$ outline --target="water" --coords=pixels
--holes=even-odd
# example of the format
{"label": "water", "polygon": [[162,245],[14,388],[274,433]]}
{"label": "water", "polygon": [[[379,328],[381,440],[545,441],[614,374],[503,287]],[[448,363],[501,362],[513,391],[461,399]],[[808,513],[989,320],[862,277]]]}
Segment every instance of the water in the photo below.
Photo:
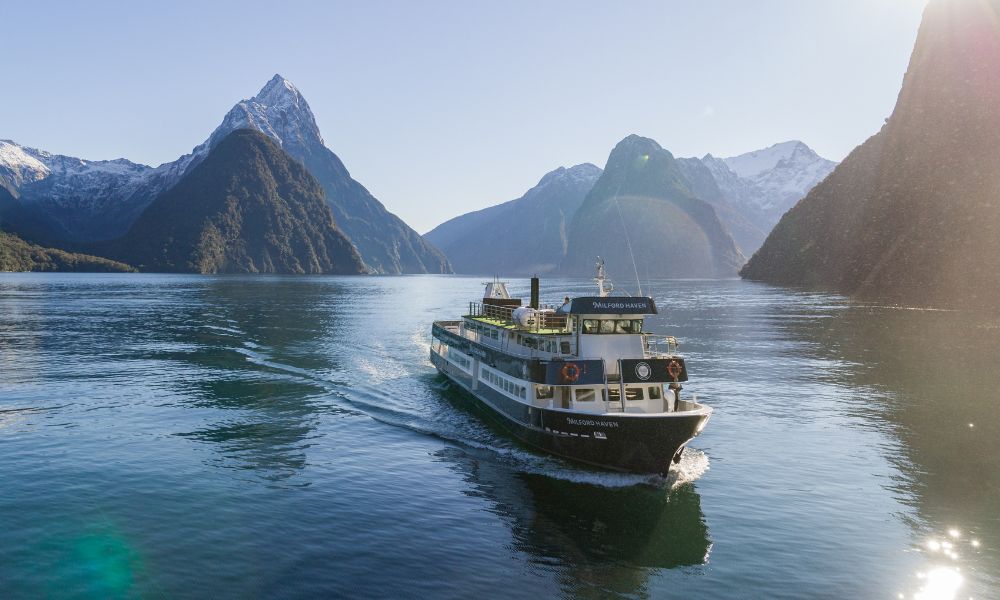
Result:
{"label": "water", "polygon": [[[863,306],[836,296],[784,290],[736,281],[653,282],[661,315],[647,321],[650,329],[680,337],[693,377],[685,389],[716,408],[713,419],[669,479],[600,472],[530,452],[479,419],[462,394],[437,376],[427,360],[430,321],[455,316],[481,292],[480,279],[455,277],[255,278],[133,275],[0,274],[0,597],[356,597],[898,598],[988,598],[1000,595],[1000,421],[994,372],[1000,344],[1000,319],[987,315]],[[591,291],[587,281],[543,281],[543,301]]]}

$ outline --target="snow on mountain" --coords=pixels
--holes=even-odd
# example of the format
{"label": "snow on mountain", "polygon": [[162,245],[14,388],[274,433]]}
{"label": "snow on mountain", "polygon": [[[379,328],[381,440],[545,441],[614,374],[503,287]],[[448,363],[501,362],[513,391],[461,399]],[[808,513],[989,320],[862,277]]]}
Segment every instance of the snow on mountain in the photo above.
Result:
{"label": "snow on mountain", "polygon": [[279,75],[275,75],[255,97],[237,103],[207,140],[193,149],[191,153],[155,168],[126,160],[92,161],[50,153],[20,145],[8,140],[0,140],[0,185],[15,193],[26,208],[38,214],[43,221],[75,241],[107,239],[121,235],[138,215],[157,195],[173,185],[207,156],[209,150],[234,130],[245,128],[256,129],[271,137],[290,152],[310,143],[324,144],[315,120],[304,98],[294,86]]}
{"label": "snow on mountain", "polygon": [[[805,144],[796,140],[775,144],[767,148],[727,158],[719,158],[707,153],[700,161],[707,167],[728,204],[725,210],[733,209],[744,220],[760,231],[759,235],[744,236],[740,241],[742,250],[748,257],[760,246],[767,234],[783,215],[831,172],[837,163],[821,157]],[[729,221],[730,230],[741,230],[740,226]],[[722,210],[723,220],[733,216]]]}
{"label": "snow on mountain", "polygon": [[751,178],[756,176],[775,167],[781,160],[785,160],[794,154],[799,147],[809,150],[802,142],[795,140],[776,144],[764,149],[749,152],[733,157],[722,159],[730,169],[740,177]]}
{"label": "snow on mountain", "polygon": [[8,180],[8,184],[16,189],[27,182],[37,181],[48,176],[49,170],[44,163],[34,156],[37,152],[23,147],[9,140],[0,140],[0,178]]}
{"label": "snow on mountain", "polygon": [[713,160],[713,170],[721,171],[720,161],[733,173],[748,184],[749,190],[740,189],[743,201],[752,203],[764,211],[777,213],[778,218],[832,171],[837,163],[823,158],[802,142],[795,140],[773,145],[767,148],[728,158]]}

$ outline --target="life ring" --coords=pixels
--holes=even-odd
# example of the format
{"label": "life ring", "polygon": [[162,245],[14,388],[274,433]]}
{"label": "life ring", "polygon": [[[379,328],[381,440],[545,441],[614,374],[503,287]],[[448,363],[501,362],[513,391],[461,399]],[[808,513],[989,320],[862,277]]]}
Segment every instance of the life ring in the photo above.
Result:
{"label": "life ring", "polygon": [[682,373],[682,368],[680,364],[677,360],[671,360],[668,364],[667,371],[670,376],[674,382],[678,381],[680,376]]}
{"label": "life ring", "polygon": [[580,373],[580,367],[575,363],[570,362],[564,365],[561,371],[562,378],[569,383],[574,383],[579,379]]}

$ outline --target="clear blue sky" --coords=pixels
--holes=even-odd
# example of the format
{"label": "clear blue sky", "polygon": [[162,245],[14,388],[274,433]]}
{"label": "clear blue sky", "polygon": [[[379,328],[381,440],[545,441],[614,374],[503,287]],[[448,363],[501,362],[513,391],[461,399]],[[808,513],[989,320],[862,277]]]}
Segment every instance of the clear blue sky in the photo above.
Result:
{"label": "clear blue sky", "polygon": [[378,198],[421,233],[458,214],[518,197],[551,168],[590,161],[602,167],[613,144],[632,132],[651,137],[677,155],[733,155],[790,139],[801,139],[828,158],[838,160],[879,128],[894,106],[925,0],[790,0],[650,2],[525,1],[191,2],[94,2],[1,2],[4,65],[0,95],[0,137],[54,152],[94,159],[123,158],[154,165],[175,159],[205,139],[237,100],[252,96],[277,71],[295,83],[309,101],[328,145]]}

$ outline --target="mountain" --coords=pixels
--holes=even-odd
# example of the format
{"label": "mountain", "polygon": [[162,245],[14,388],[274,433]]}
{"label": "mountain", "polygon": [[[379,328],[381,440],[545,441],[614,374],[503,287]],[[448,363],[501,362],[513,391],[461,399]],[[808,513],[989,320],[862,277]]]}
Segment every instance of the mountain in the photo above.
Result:
{"label": "mountain", "polygon": [[188,174],[149,205],[124,237],[107,245],[105,252],[128,259],[145,271],[216,273],[326,273],[354,274],[365,272],[364,263],[349,240],[337,229],[320,185],[302,164],[292,158],[270,138],[255,130],[243,129],[235,131],[218,141]]}
{"label": "mountain", "polygon": [[639,277],[733,277],[745,260],[735,242],[709,203],[695,196],[675,158],[651,139],[631,135],[620,142],[612,151],[603,172],[576,213],[571,225],[567,253],[561,271],[566,275],[587,276],[592,274],[595,260],[598,254],[605,259],[609,271],[622,282],[629,281],[634,273],[631,255],[634,255]]}
{"label": "mountain", "polygon": [[703,166],[710,172],[718,190],[703,191],[698,195],[716,207],[720,217],[733,233],[745,255],[750,255],[757,250],[781,216],[829,174],[837,164],[820,156],[802,142],[795,140],[773,145],[767,148],[728,158],[718,158],[708,154],[701,158],[677,159],[688,178],[693,180],[704,176],[698,172]]}
{"label": "mountain", "polygon": [[520,198],[451,219],[424,235],[426,239],[443,250],[457,273],[480,274],[528,275],[549,273],[556,269],[566,254],[569,226],[575,213],[602,172],[600,168],[587,162],[570,168],[561,167],[547,174]]}
{"label": "mountain", "polygon": [[59,249],[47,248],[27,242],[14,235],[0,231],[0,272],[53,271],[76,272],[131,272],[136,270],[130,266],[116,261],[94,256],[67,252]]}
{"label": "mountain", "polygon": [[326,147],[309,106],[299,91],[280,75],[275,75],[254,97],[235,104],[209,138],[181,158],[154,168],[125,160],[91,161],[53,154],[0,140],[0,186],[13,193],[16,201],[0,215],[12,230],[21,232],[34,239],[67,243],[107,240],[122,236],[151,202],[198,166],[219,142],[235,130],[253,128],[271,137],[292,157],[304,163],[321,184],[339,227],[350,238],[371,268],[380,273],[439,273],[452,271],[445,256],[390,212],[351,176],[339,158]]}
{"label": "mountain", "polygon": [[121,233],[126,226],[118,215],[138,213],[152,197],[145,190],[154,169],[122,159],[107,161],[88,161],[19,145],[9,140],[0,140],[0,186],[12,193],[17,202],[6,206],[2,214],[10,226],[41,239],[76,241],[106,238]]}
{"label": "mountain", "polygon": [[1000,283],[1000,79],[1000,0],[931,0],[927,5],[896,106],[881,130],[857,148],[820,184],[784,216],[742,273],[745,278],[781,284],[801,284],[829,288],[868,299],[911,305],[967,307],[996,309]]}
{"label": "mountain", "polygon": [[279,75],[275,75],[254,97],[237,103],[210,137],[190,154],[178,160],[180,171],[187,172],[201,161],[207,152],[232,131],[245,128],[255,129],[271,137],[290,155],[304,164],[324,189],[338,226],[354,243],[367,265],[379,273],[393,274],[406,273],[450,273],[451,268],[445,256],[397,217],[391,213],[359,183],[353,179],[340,159],[326,147],[309,106],[296,87]]}

